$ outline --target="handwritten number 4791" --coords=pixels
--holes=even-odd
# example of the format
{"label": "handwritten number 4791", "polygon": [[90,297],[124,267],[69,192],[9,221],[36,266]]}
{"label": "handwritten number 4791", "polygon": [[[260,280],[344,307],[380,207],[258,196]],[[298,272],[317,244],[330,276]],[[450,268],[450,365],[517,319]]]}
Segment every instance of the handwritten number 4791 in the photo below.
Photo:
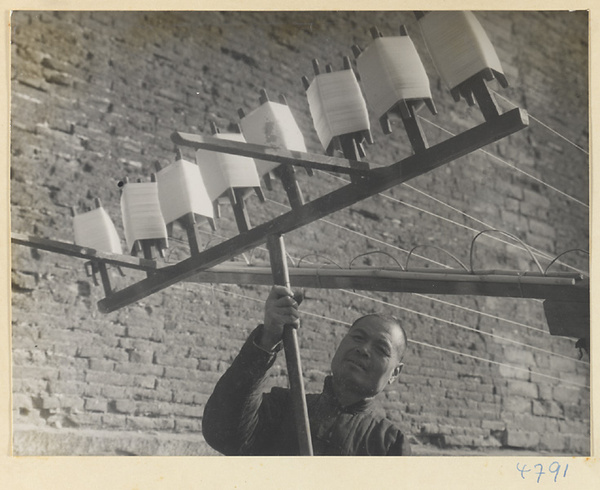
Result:
{"label": "handwritten number 4791", "polygon": [[[561,465],[557,461],[553,461],[548,468],[548,472],[554,475],[554,482],[556,482],[561,470]],[[537,483],[539,483],[542,475],[546,474],[543,464],[536,464],[532,467],[538,471],[534,471],[534,475],[537,475]],[[531,472],[533,469],[528,469],[528,465],[524,463],[521,468],[518,462],[517,465],[517,469],[521,474],[522,479],[525,479],[525,474]],[[568,464],[566,464],[563,472],[561,477],[565,478],[567,473],[568,468]]]}

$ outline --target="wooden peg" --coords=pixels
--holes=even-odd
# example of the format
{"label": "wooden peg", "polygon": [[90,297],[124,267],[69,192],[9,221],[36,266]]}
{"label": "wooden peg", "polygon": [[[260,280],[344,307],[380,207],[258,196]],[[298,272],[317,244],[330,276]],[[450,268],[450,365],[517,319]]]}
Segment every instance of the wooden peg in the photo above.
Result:
{"label": "wooden peg", "polygon": [[471,88],[473,94],[487,122],[500,116],[500,109],[486,84],[485,80],[481,77],[477,77],[472,83]]}
{"label": "wooden peg", "polygon": [[265,89],[260,89],[259,102],[261,105],[266,103],[270,100],[269,99],[268,95]]}
{"label": "wooden peg", "polygon": [[279,94],[279,102],[284,105],[288,106],[288,103],[286,98],[284,94]]}
{"label": "wooden peg", "polygon": [[291,166],[287,165],[283,165],[276,169],[277,175],[281,181],[288,197],[290,205],[293,209],[303,205],[304,201],[301,190],[295,178],[295,169]]}
{"label": "wooden peg", "polygon": [[390,121],[387,113],[384,113],[379,119],[379,120],[383,133],[387,135],[392,133],[392,129]]}
{"label": "wooden peg", "polygon": [[99,285],[96,274],[97,272],[97,268],[95,262],[91,261],[87,261],[84,265],[86,272],[86,276],[92,278],[95,287]]}
{"label": "wooden peg", "polygon": [[255,186],[257,187],[253,187],[253,189],[257,197],[261,203],[264,203],[265,201],[265,197],[262,188],[259,186]]}
{"label": "wooden peg", "polygon": [[71,217],[75,217],[77,214],[77,210],[75,206],[72,206],[70,207]]}
{"label": "wooden peg", "polygon": [[[183,158],[182,150],[179,148],[177,148],[175,157],[175,161],[182,160]],[[159,166],[161,165],[159,164],[161,163],[157,162]]]}
{"label": "wooden peg", "polygon": [[405,25],[400,25],[399,30],[400,37],[401,36],[408,36],[408,32]]}
{"label": "wooden peg", "polygon": [[211,229],[213,232],[217,231],[217,228],[215,219],[210,217],[206,217],[207,220]]}
{"label": "wooden peg", "polygon": [[226,191],[231,203],[234,214],[234,216],[239,232],[242,233],[246,232],[251,228],[249,216],[248,215],[243,196],[243,189],[235,188],[230,188]]}
{"label": "wooden peg", "polygon": [[[358,148],[357,133],[351,133],[342,135],[336,138],[340,144],[341,148],[343,154],[346,159],[350,160],[350,166],[354,168],[358,167],[357,163],[353,162],[360,162],[361,158],[361,155]],[[351,183],[359,183],[362,178],[354,175],[351,175]]]}
{"label": "wooden peg", "polygon": [[267,189],[267,190],[272,191],[273,189],[272,182],[274,177],[271,172],[268,172],[263,175],[263,180]]}
{"label": "wooden peg", "polygon": [[221,214],[220,205],[217,198],[213,203],[213,213],[215,217],[215,218],[219,219],[221,218]]}
{"label": "wooden peg", "polygon": [[317,77],[320,73],[319,63],[317,59],[313,59],[312,62],[313,69],[315,77],[316,75]]}
{"label": "wooden peg", "polygon": [[210,126],[211,134],[214,135],[219,134],[220,132],[220,130],[216,123],[213,121],[210,122]]}
{"label": "wooden peg", "polygon": [[[154,163],[155,172],[160,172],[162,169],[162,163],[161,165],[160,161],[156,160]],[[177,161],[177,158],[176,159]]]}
{"label": "wooden peg", "polygon": [[424,17],[427,12],[428,11],[414,11],[414,14],[417,20],[419,20]]}
{"label": "wooden peg", "polygon": [[331,73],[333,72],[333,68],[331,64],[327,64],[326,67],[326,73]]}
{"label": "wooden peg", "polygon": [[370,29],[370,33],[373,39],[374,40],[380,37],[384,37],[376,26],[372,26]]}
{"label": "wooden peg", "polygon": [[421,152],[428,148],[428,143],[419,121],[416,116],[413,103],[409,102],[406,106],[408,111],[409,117],[401,116],[405,129],[414,152],[416,154]]}
{"label": "wooden peg", "polygon": [[357,148],[360,158],[366,158],[366,151],[362,142],[361,142],[357,144]]}
{"label": "wooden peg", "polygon": [[343,56],[343,66],[344,70],[351,70],[352,68],[351,62],[349,57],[347,56]]}
{"label": "wooden peg", "polygon": [[201,252],[200,243],[200,239],[198,231],[196,227],[196,221],[194,213],[190,212],[183,216],[180,221],[186,232],[188,239],[188,243],[190,248],[190,252],[192,256],[196,256]]}
{"label": "wooden peg", "polygon": [[429,98],[425,98],[427,99],[423,99],[424,102],[427,107],[433,115],[436,115],[437,114],[437,110],[434,103],[433,99]]}
{"label": "wooden peg", "polygon": [[358,58],[362,52],[362,50],[359,45],[355,44],[351,47],[351,49],[353,54],[355,58]]}
{"label": "wooden peg", "polygon": [[104,291],[106,297],[110,296],[112,292],[112,288],[110,282],[110,280],[107,269],[107,264],[104,262],[99,262],[95,265],[97,265],[97,269],[100,275]]}
{"label": "wooden peg", "polygon": [[238,115],[240,119],[244,119],[246,117],[245,112],[243,108],[239,108],[238,111]]}
{"label": "wooden peg", "polygon": [[95,199],[94,197],[94,203],[96,208],[100,208],[102,207],[102,203],[100,199],[101,198],[96,197]]}
{"label": "wooden peg", "polygon": [[307,77],[306,76],[302,76],[301,79],[303,87],[305,91],[309,89],[310,85],[310,83]]}

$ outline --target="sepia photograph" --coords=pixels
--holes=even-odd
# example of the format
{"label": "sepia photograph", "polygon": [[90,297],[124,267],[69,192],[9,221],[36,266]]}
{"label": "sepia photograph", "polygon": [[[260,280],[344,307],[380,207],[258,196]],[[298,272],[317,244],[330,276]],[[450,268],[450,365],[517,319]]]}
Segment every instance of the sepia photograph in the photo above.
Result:
{"label": "sepia photograph", "polygon": [[[591,456],[589,11],[567,9],[522,11],[276,11],[86,11],[14,10],[10,17],[11,444],[13,456],[510,456],[563,458]],[[566,459],[548,459],[543,478],[555,482],[567,479]],[[540,480],[531,463],[514,478]]]}

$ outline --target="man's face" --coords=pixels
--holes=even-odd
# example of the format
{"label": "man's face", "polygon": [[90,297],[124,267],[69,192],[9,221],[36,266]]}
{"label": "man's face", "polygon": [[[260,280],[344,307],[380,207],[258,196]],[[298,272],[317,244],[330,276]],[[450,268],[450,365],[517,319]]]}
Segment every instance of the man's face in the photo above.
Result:
{"label": "man's face", "polygon": [[333,358],[331,365],[334,383],[339,389],[346,393],[351,393],[357,397],[364,398],[372,397],[384,389],[386,385],[394,380],[401,370],[401,354],[405,347],[404,337],[398,325],[388,320],[374,316],[361,319],[354,325],[341,342]]}

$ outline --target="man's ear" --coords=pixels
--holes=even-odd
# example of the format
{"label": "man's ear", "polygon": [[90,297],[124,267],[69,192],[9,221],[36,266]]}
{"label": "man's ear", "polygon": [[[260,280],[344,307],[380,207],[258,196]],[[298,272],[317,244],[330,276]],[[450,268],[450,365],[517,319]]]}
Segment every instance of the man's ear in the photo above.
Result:
{"label": "man's ear", "polygon": [[394,369],[388,381],[388,384],[391,384],[396,380],[400,373],[404,365],[403,363],[399,363]]}

